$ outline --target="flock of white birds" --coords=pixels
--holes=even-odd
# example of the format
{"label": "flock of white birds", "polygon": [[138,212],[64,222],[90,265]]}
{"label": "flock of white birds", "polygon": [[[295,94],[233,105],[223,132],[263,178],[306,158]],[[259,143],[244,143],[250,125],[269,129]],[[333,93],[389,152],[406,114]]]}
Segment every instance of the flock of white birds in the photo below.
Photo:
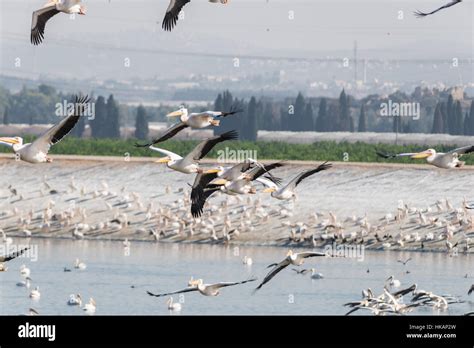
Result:
{"label": "flock of white birds", "polygon": [[[394,211],[372,221],[368,216],[350,216],[341,220],[332,212],[323,213],[315,212],[306,218],[295,222],[292,218],[297,186],[308,177],[331,168],[331,164],[326,163],[299,173],[282,186],[282,180],[269,172],[285,166],[284,162],[264,164],[252,159],[228,166],[202,167],[200,162],[218,143],[239,138],[234,130],[205,140],[184,157],[154,145],[170,138],[187,127],[195,128],[218,127],[222,118],[236,114],[238,110],[228,112],[216,111],[189,114],[185,108],[167,115],[181,119],[157,139],[145,146],[166,156],[157,161],[180,173],[197,175],[190,191],[186,188],[172,193],[172,187],[166,187],[165,194],[180,194],[179,198],[172,203],[156,206],[153,200],[145,202],[138,193],[123,188],[116,192],[110,189],[107,182],[102,182],[100,188],[79,187],[72,176],[67,192],[54,188],[45,177],[39,188],[33,192],[22,192],[12,184],[8,188],[7,196],[0,199],[16,203],[34,196],[51,197],[45,206],[23,210],[17,207],[0,211],[2,244],[12,244],[12,236],[28,238],[38,236],[58,237],[67,235],[73,239],[114,238],[123,240],[125,250],[130,248],[133,240],[208,242],[223,244],[243,242],[253,239],[245,237],[256,230],[282,230],[282,237],[270,242],[287,247],[323,248],[334,243],[341,245],[363,245],[366,249],[443,250],[450,256],[472,252],[474,228],[473,208],[465,199],[460,206],[455,206],[447,199],[422,207],[416,207],[400,202]],[[370,289],[364,291],[362,300],[346,304],[351,308],[350,313],[363,308],[377,315],[388,313],[404,314],[419,306],[442,308],[460,300],[452,296],[442,296],[418,289],[416,285],[397,291],[391,291],[401,283],[392,276],[388,279],[383,294],[375,297]],[[65,137],[76,125],[90,99],[78,96],[75,101],[76,110],[31,144],[24,144],[21,137],[1,137],[0,144],[10,146],[19,159],[33,164],[53,161],[48,155],[50,147]],[[60,13],[86,15],[86,9],[80,0],[51,0],[42,8],[32,13],[31,44],[38,45],[43,42],[47,20]],[[435,167],[455,170],[465,164],[459,158],[474,151],[474,146],[468,146],[445,153],[438,153],[432,149],[417,153],[379,155],[386,158],[409,156],[414,159],[424,158]],[[217,296],[223,288],[257,281],[256,277],[241,281],[207,284],[201,279],[191,279],[186,288],[162,294],[147,292],[151,296],[158,297],[190,292],[197,292],[206,296]],[[260,289],[288,266],[300,267],[308,258],[336,256],[312,251],[295,252],[290,250],[284,259],[270,266],[270,270],[255,290]],[[163,29],[170,32],[178,21],[183,7],[191,0],[171,0],[163,21]],[[32,287],[31,271],[22,264],[18,287],[32,288],[28,296],[33,300],[40,301],[41,295],[39,286]],[[92,297],[85,305],[80,294],[71,294],[66,305],[78,306],[88,313],[96,313],[96,303]],[[262,191],[283,202],[279,205],[263,204],[259,197],[252,198],[261,185]],[[5,263],[20,257],[27,249],[0,256],[0,271],[7,271]],[[299,275],[311,272],[312,279],[324,279],[323,275],[313,269],[303,270],[294,268]],[[416,12],[416,16],[425,17],[462,1],[455,0],[430,13]],[[65,209],[65,201],[56,209],[57,201],[71,194],[78,195]],[[180,311],[182,306],[170,297],[166,303],[170,311]],[[73,268],[84,271],[87,265],[77,258]],[[209,202],[209,196],[221,193],[222,197],[217,204]],[[409,304],[403,304],[402,297],[411,293],[413,296]],[[209,2],[226,4],[228,0],[209,0]],[[247,265],[253,262],[247,255],[242,262]],[[102,202],[103,209],[99,211],[95,208],[98,201]],[[39,314],[32,307],[28,314]],[[89,202],[95,202],[94,208],[89,208]]]}

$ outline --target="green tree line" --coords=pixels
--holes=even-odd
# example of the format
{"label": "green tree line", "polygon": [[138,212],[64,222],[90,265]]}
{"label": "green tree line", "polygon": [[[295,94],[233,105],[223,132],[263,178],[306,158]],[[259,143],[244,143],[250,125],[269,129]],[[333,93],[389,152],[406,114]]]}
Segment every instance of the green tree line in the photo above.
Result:
{"label": "green tree line", "polygon": [[[401,163],[416,163],[425,164],[425,160],[413,160],[409,158],[399,158],[388,160],[377,157],[376,150],[389,153],[416,152],[425,150],[426,146],[418,145],[369,144],[360,142],[353,143],[343,142],[339,143],[328,141],[305,144],[291,144],[283,142],[269,142],[235,141],[220,144],[208,154],[207,158],[217,158],[220,151],[226,148],[233,150],[243,150],[256,151],[259,160],[271,159],[278,160],[326,161],[372,162]],[[160,157],[158,153],[145,148],[136,148],[134,139],[84,139],[72,137],[67,137],[51,148],[51,154],[110,156],[155,157]],[[198,141],[188,141],[168,140],[163,147],[180,155],[184,155],[191,151],[198,143]],[[437,151],[445,152],[455,148],[455,146],[434,146]],[[463,157],[467,164],[474,165],[474,156],[468,155]],[[0,152],[10,153],[11,149],[0,146]],[[25,142],[31,142],[34,138],[26,135]]]}
{"label": "green tree line", "polygon": [[[353,132],[382,132],[451,134],[456,135],[474,135],[474,104],[467,96],[454,98],[450,90],[440,91],[417,88],[411,95],[398,91],[386,97],[373,95],[360,99],[355,99],[342,90],[338,98],[316,97],[305,97],[302,93],[280,100],[263,97],[252,97],[247,100],[234,97],[230,91],[219,93],[213,103],[200,107],[190,108],[190,112],[198,112],[212,109],[218,111],[242,110],[238,114],[222,119],[220,127],[213,129],[218,133],[233,129],[238,130],[242,140],[255,141],[259,130],[300,132],[305,131],[332,132],[340,131]],[[92,96],[95,109],[94,119],[83,118],[74,130],[73,136],[82,137],[88,124],[93,138],[120,138],[120,126],[135,126],[134,136],[139,139],[147,139],[149,132],[149,121],[167,121],[165,115],[173,109],[169,106],[161,105],[155,107],[129,106],[122,104],[112,96]],[[55,107],[64,100],[72,100],[72,96],[56,91],[52,86],[40,85],[36,88],[23,88],[14,94],[0,87],[0,120],[5,124],[21,123],[25,124],[46,123],[56,123]],[[420,105],[420,118],[415,120],[409,117],[380,117],[381,104],[389,101],[395,103],[416,103]]]}

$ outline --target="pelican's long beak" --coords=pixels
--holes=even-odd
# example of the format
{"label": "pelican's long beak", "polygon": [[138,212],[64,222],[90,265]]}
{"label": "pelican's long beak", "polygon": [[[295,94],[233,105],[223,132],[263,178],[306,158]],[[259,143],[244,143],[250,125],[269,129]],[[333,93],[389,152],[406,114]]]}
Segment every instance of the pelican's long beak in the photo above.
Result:
{"label": "pelican's long beak", "polygon": [[211,169],[203,171],[204,174],[213,174],[218,173],[221,171],[218,169]]}
{"label": "pelican's long beak", "polygon": [[0,138],[0,143],[2,143],[10,146],[12,145],[19,144],[19,141],[17,139],[9,137],[2,137],[4,138]]}
{"label": "pelican's long beak", "polygon": [[411,156],[412,159],[423,159],[428,157],[432,154],[430,152],[424,151],[422,152],[421,152]]}
{"label": "pelican's long beak", "polygon": [[177,111],[175,111],[170,113],[165,116],[167,117],[179,117],[183,115],[183,112],[179,110]]}
{"label": "pelican's long beak", "polygon": [[215,185],[225,185],[228,181],[224,179],[215,179],[217,180],[213,180],[211,183]]}
{"label": "pelican's long beak", "polygon": [[276,191],[276,189],[271,187],[267,188],[266,188],[261,192],[267,193],[271,193]]}
{"label": "pelican's long beak", "polygon": [[155,161],[155,163],[167,163],[171,161],[171,158],[168,156],[161,158]]}

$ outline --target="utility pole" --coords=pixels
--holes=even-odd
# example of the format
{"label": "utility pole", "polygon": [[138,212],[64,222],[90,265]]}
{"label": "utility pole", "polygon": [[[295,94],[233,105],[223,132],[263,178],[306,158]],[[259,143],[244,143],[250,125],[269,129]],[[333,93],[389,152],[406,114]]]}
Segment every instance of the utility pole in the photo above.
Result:
{"label": "utility pole", "polygon": [[357,52],[358,48],[357,41],[354,41],[354,82],[357,83],[358,77],[358,61]]}

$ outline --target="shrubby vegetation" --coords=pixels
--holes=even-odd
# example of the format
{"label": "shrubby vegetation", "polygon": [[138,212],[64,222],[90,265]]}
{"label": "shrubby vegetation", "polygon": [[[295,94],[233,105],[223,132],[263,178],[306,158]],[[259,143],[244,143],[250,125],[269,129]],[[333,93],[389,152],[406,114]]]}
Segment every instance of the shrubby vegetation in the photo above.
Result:
{"label": "shrubby vegetation", "polygon": [[[296,96],[276,100],[264,97],[245,99],[236,98],[228,91],[219,94],[214,102],[203,106],[190,108],[190,112],[198,112],[207,110],[228,111],[235,109],[243,110],[239,114],[223,119],[217,133],[233,129],[239,130],[241,140],[255,141],[258,130],[279,131],[307,131],[330,132],[336,131],[357,132],[366,132],[431,133],[461,135],[474,135],[474,102],[457,89],[435,90],[417,88],[413,93],[408,94],[398,91],[388,96],[371,95],[361,99],[356,99],[342,90],[339,98],[305,97],[300,93]],[[148,121],[166,121],[165,115],[174,110],[169,106],[132,106],[121,104],[111,96],[92,96],[95,107],[96,116],[94,120],[81,120],[81,124],[73,131],[76,136],[81,136],[87,123],[91,126],[93,138],[118,138],[120,134],[120,126],[138,127],[134,135],[143,139],[148,132]],[[54,113],[56,104],[73,98],[45,85],[41,85],[34,89],[25,88],[14,94],[0,87],[0,121],[6,124],[17,123],[57,123],[57,118]],[[380,117],[381,105],[390,102],[397,103],[414,103],[420,106],[420,118],[406,117]]]}
{"label": "shrubby vegetation", "polygon": [[[376,162],[399,163],[426,163],[426,160],[412,160],[408,158],[399,158],[391,160],[385,160],[376,156],[376,150],[393,153],[406,152],[415,152],[425,150],[427,146],[407,145],[394,145],[382,144],[376,145],[364,143],[351,143],[319,142],[311,144],[291,144],[280,142],[256,142],[241,141],[237,142],[229,142],[218,145],[207,157],[216,158],[219,151],[227,147],[234,150],[251,150],[256,152],[260,160],[268,159],[283,160],[322,161],[344,161],[345,157],[351,162]],[[113,139],[83,139],[72,137],[66,137],[63,141],[52,147],[51,154],[111,156],[124,156],[128,154],[133,157],[159,157],[159,154],[146,148],[138,148],[134,147],[136,140],[132,139],[125,140]],[[182,155],[186,154],[195,147],[199,141],[184,141],[170,140],[159,145],[166,149]],[[474,156],[468,155],[463,157],[467,164],[474,165]],[[441,146],[435,146],[436,151],[449,151],[453,147]],[[10,152],[8,148],[0,146],[0,152]],[[26,142],[32,141],[32,137],[25,137]]]}

